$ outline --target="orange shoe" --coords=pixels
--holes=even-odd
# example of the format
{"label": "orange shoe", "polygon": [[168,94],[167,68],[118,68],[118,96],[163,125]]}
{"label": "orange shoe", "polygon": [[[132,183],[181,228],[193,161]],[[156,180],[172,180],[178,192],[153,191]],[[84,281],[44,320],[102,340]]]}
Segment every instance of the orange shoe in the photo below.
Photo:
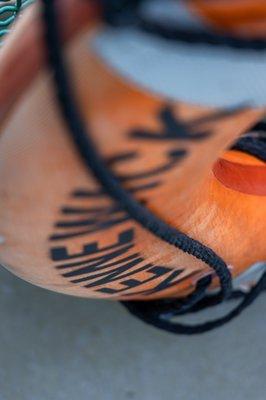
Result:
{"label": "orange shoe", "polygon": [[[74,0],[57,1],[55,15],[52,0],[45,1],[46,42],[38,6],[29,7],[7,37],[1,50],[0,63],[2,132],[0,150],[0,232],[1,238],[0,263],[25,280],[54,291],[77,296],[123,300],[129,309],[149,322],[171,331],[193,333],[215,327],[217,322],[198,328],[183,328],[171,322],[162,325],[160,317],[171,307],[178,313],[202,306],[203,302],[219,302],[223,297],[230,296],[233,283],[249,292],[236,313],[240,312],[265,286],[262,264],[266,257],[265,237],[266,219],[266,174],[265,127],[262,121],[265,114],[266,96],[266,78],[264,41],[260,38],[259,49],[249,48],[250,40],[234,38],[233,47],[218,35],[217,42],[190,43],[183,30],[168,29],[164,22],[159,24],[134,8],[116,10],[99,6],[99,2],[85,2],[80,5]],[[72,73],[67,76],[58,40],[58,30],[66,45],[67,59]],[[106,27],[101,20],[108,10],[109,22],[120,27]],[[45,62],[48,53],[55,83]],[[176,299],[166,305],[157,299]],[[206,32],[214,38],[216,32]],[[222,294],[215,295],[219,287]],[[132,300],[150,301],[136,303]]]}

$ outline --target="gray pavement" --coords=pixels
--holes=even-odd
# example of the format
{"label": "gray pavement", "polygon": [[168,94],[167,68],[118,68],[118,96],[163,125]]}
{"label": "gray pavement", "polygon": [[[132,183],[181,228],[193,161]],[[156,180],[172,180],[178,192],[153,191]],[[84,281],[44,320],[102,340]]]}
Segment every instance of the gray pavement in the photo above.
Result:
{"label": "gray pavement", "polygon": [[118,304],[101,301],[93,301],[69,297],[52,293],[25,283],[2,269],[0,273],[0,317],[1,321],[0,338],[0,400],[176,400],[264,400],[266,389],[265,369],[266,365],[266,347],[265,343],[266,325],[265,315],[266,305],[265,294],[240,318],[220,330],[198,337],[177,337],[146,326],[132,317]]}

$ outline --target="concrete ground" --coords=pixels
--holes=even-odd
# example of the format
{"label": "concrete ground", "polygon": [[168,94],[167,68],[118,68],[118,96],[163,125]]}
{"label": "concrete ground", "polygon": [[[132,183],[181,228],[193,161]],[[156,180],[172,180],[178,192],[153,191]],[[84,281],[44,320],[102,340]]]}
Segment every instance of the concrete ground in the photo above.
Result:
{"label": "concrete ground", "polygon": [[265,294],[242,316],[222,329],[199,337],[179,337],[158,331],[129,316],[119,304],[73,298],[48,292],[25,283],[4,270],[0,271],[0,317],[1,321],[0,336],[0,400],[173,400],[264,400],[266,389],[265,371],[266,367],[266,347],[265,343],[266,325],[265,315],[266,309]]}

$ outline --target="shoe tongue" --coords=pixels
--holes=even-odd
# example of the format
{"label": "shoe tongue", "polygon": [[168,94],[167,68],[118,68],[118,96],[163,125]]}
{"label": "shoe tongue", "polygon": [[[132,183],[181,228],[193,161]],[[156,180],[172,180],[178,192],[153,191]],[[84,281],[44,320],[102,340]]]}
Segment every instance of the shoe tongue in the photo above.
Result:
{"label": "shoe tongue", "polygon": [[266,71],[265,66],[266,50],[255,51],[254,49],[237,49],[226,46],[211,45],[205,42],[194,44],[183,41],[168,41],[154,35],[143,32],[137,29],[130,28],[126,29],[109,29],[104,30],[98,34],[94,41],[94,51],[110,66],[119,74],[139,87],[156,94],[162,95],[169,99],[184,101],[204,106],[227,107],[243,104],[248,104],[254,107],[266,106]]}

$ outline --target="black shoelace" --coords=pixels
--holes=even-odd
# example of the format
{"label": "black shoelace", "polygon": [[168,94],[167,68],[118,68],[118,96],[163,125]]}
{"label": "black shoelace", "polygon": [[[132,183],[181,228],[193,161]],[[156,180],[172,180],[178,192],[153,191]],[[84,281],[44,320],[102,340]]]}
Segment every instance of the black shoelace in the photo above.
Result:
{"label": "black shoelace", "polygon": [[[44,9],[43,16],[45,27],[45,38],[50,66],[53,72],[54,81],[59,105],[70,135],[88,171],[92,172],[107,193],[127,211],[130,216],[145,228],[164,241],[193,256],[204,262],[214,271],[220,282],[221,291],[216,296],[208,296],[206,292],[212,281],[211,275],[202,279],[198,283],[195,291],[184,300],[167,300],[144,302],[140,301],[130,302],[123,302],[129,311],[147,323],[170,332],[182,334],[194,334],[209,331],[229,321],[241,313],[246,307],[250,305],[261,292],[266,289],[266,272],[262,277],[236,308],[227,315],[216,320],[197,325],[183,325],[172,321],[172,317],[190,312],[195,312],[220,303],[225,300],[239,297],[232,289],[232,276],[225,262],[209,248],[165,223],[138,202],[122,187],[120,183],[108,168],[96,148],[86,127],[75,100],[75,95],[71,85],[65,59],[63,55],[57,14],[54,0],[42,0]],[[251,144],[242,144],[242,152],[245,147],[249,153],[254,150]],[[266,160],[263,150],[259,155]]]}
{"label": "black shoelace", "polygon": [[185,27],[171,26],[163,22],[158,22],[150,18],[141,11],[141,6],[146,0],[102,0],[104,5],[105,15],[104,15],[106,22],[115,27],[126,27],[130,26],[159,37],[172,41],[177,41],[189,44],[204,44],[212,46],[228,47],[236,49],[247,50],[253,50],[258,51],[266,49],[266,40],[254,38],[244,38],[221,34],[218,32],[212,32],[205,30],[193,29]]}

